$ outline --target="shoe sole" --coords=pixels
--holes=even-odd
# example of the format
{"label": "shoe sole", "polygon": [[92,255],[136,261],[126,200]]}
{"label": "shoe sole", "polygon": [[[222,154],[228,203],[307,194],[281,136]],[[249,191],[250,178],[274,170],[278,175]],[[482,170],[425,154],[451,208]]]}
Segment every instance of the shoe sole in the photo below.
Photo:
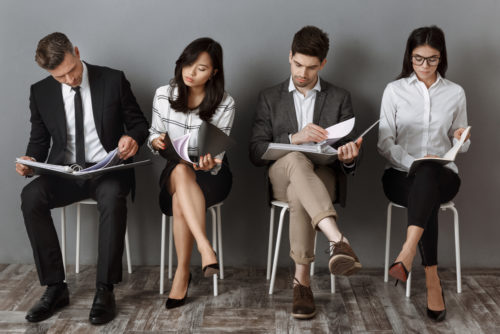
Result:
{"label": "shoe sole", "polygon": [[48,319],[54,315],[54,313],[64,307],[69,305],[69,298],[65,298],[57,303],[51,313],[45,317],[39,318],[32,318],[27,315],[25,318],[28,322],[30,322],[34,323],[43,321],[47,319]]}
{"label": "shoe sole", "polygon": [[400,265],[396,265],[389,269],[389,270],[388,274],[392,277],[402,282],[406,282],[408,278],[402,266]]}
{"label": "shoe sole", "polygon": [[89,317],[89,322],[93,325],[102,325],[111,322],[116,316],[116,314],[112,315],[111,315],[108,317],[100,319],[101,318],[93,318]]}
{"label": "shoe sole", "polygon": [[315,311],[309,314],[293,313],[292,312],[292,317],[296,318],[297,319],[308,319],[312,318],[316,315],[317,311],[315,309]]}
{"label": "shoe sole", "polygon": [[353,257],[346,255],[339,254],[332,257],[329,262],[329,266],[330,272],[334,275],[340,275],[349,276],[354,274],[359,271],[362,267],[361,263],[357,262]]}

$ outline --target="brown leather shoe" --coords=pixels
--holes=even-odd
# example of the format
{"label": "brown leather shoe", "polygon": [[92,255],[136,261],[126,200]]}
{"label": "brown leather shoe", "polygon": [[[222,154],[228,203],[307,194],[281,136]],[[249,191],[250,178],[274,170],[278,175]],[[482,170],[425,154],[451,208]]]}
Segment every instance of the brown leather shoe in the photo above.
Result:
{"label": "brown leather shoe", "polygon": [[350,245],[343,241],[343,236],[339,242],[333,242],[333,252],[330,258],[329,263],[329,269],[332,274],[337,275],[343,275],[348,276],[353,274],[359,271],[362,267],[357,256],[355,254]]}
{"label": "brown leather shoe", "polygon": [[295,278],[295,284],[293,288],[293,298],[292,317],[299,319],[309,319],[315,316],[316,312],[313,295],[311,288],[300,284],[300,282]]}

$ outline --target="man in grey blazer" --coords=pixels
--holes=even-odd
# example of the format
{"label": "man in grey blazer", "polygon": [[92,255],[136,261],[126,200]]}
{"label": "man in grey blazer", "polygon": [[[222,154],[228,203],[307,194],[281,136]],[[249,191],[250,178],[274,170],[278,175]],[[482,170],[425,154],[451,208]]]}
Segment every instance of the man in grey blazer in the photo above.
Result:
{"label": "man in grey blazer", "polygon": [[349,92],[320,79],[318,74],[326,63],[326,57],[329,47],[329,40],[326,33],[314,26],[306,26],[295,34],[289,57],[291,68],[291,77],[283,82],[260,93],[250,144],[250,159],[256,166],[268,166],[269,179],[272,186],[272,195],[275,199],[287,202],[290,208],[290,255],[295,263],[295,271],[292,314],[295,318],[308,319],[316,314],[313,296],[310,286],[309,266],[314,260],[314,238],[316,230],[321,230],[334,245],[333,253],[329,262],[330,271],[336,275],[350,275],[361,269],[361,264],[346,239],[339,230],[336,223],[337,215],[332,202],[338,202],[344,207],[346,192],[346,174],[354,172],[362,140],[352,142],[352,133],[335,144],[338,151],[338,160],[329,165],[315,165],[301,152],[293,152],[275,161],[268,161],[261,158],[270,143],[302,144],[326,140],[328,132],[324,129],[354,116]]}

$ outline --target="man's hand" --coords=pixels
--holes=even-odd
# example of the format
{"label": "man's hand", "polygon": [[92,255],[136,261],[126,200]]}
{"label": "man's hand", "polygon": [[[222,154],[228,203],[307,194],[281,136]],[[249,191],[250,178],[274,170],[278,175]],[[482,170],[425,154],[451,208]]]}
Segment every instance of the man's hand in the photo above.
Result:
{"label": "man's hand", "polygon": [[[29,167],[25,165],[18,163],[16,163],[16,172],[22,176],[26,176],[31,175],[33,174],[33,170]],[[37,161],[32,157],[26,156],[23,156],[19,158],[25,160]]]}
{"label": "man's hand", "polygon": [[291,143],[298,145],[309,142],[315,142],[317,143],[326,140],[328,137],[328,132],[321,127],[312,123],[308,123],[303,129],[296,133],[291,136]]}
{"label": "man's hand", "polygon": [[118,145],[119,156],[121,160],[126,160],[136,154],[138,150],[138,144],[132,137],[125,135],[120,138]]}
{"label": "man's hand", "polygon": [[151,145],[156,151],[160,150],[164,150],[166,147],[165,142],[164,142],[166,134],[164,133],[162,133],[159,137],[155,138],[151,143]]}
{"label": "man's hand", "polygon": [[363,138],[359,138],[356,142],[349,142],[346,144],[338,148],[338,159],[342,162],[346,164],[351,164],[354,160],[359,154],[359,150],[361,146]]}
{"label": "man's hand", "polygon": [[[460,128],[456,130],[455,130],[454,134],[454,138],[457,138],[455,139],[460,140],[462,134],[465,130],[465,128]],[[469,139],[471,135],[470,130],[465,140],[468,140]]]}
{"label": "man's hand", "polygon": [[212,159],[211,155],[209,154],[200,157],[198,164],[199,165],[193,164],[194,171],[195,170],[201,170],[208,171],[215,167],[217,164],[221,164],[223,162],[219,159]]}

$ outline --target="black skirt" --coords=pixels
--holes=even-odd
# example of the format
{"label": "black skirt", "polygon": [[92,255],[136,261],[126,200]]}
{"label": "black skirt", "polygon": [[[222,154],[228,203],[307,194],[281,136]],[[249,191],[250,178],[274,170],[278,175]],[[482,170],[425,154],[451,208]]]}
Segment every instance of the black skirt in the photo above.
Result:
{"label": "black skirt", "polygon": [[[223,162],[217,175],[213,175],[209,172],[201,171],[195,171],[196,177],[196,181],[200,187],[205,198],[206,209],[211,206],[216,204],[226,199],[232,187],[232,176],[226,156],[224,156]],[[160,187],[159,204],[163,213],[169,216],[173,216],[172,209],[172,197],[168,190],[169,186],[170,174],[180,161],[169,160],[161,174],[160,179]]]}

